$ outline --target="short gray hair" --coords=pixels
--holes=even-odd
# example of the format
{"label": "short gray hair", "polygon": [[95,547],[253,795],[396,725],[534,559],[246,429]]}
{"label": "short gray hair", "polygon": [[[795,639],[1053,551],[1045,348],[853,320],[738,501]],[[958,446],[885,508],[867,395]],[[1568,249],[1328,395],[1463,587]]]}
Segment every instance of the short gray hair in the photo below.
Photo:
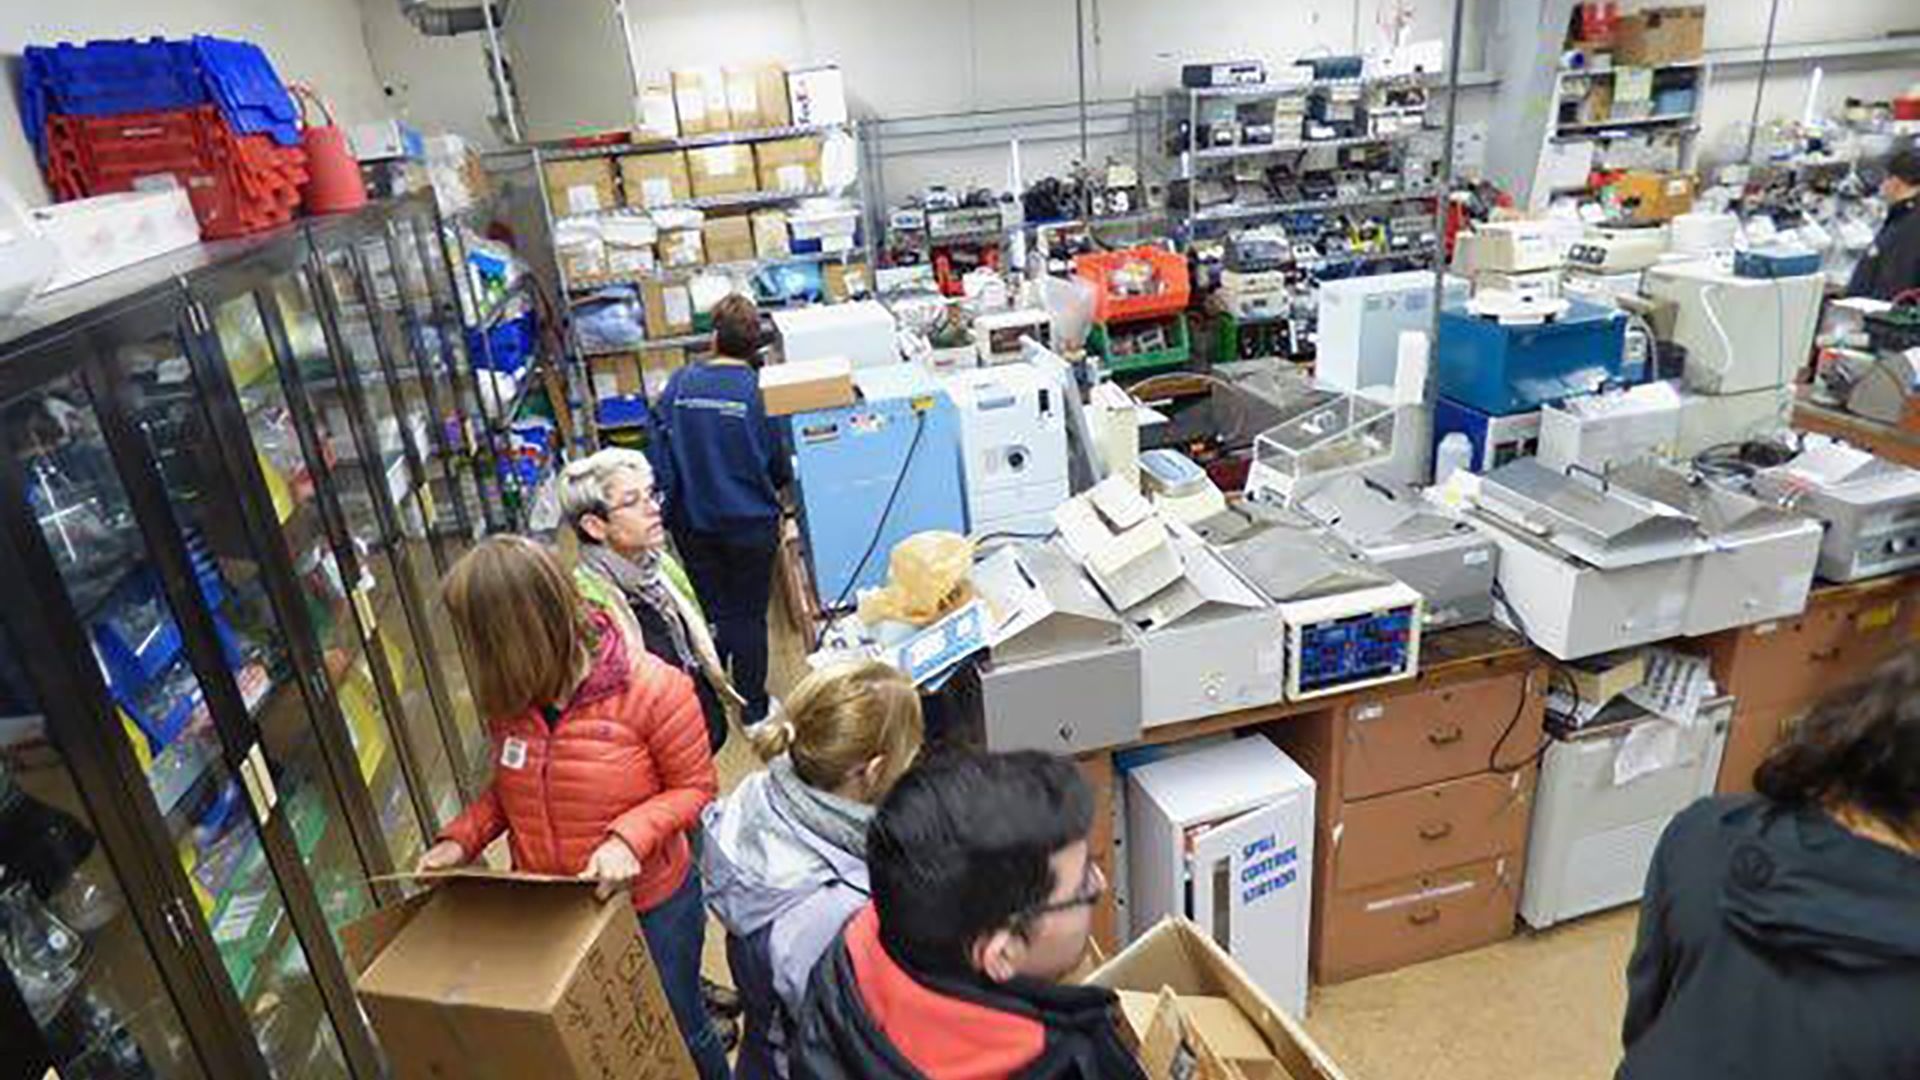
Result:
{"label": "short gray hair", "polygon": [[560,474],[557,484],[557,498],[562,518],[579,533],[581,520],[589,513],[605,514],[611,507],[607,492],[609,483],[616,474],[624,472],[636,474],[642,484],[650,488],[654,479],[653,467],[645,453],[627,448],[609,447],[566,465]]}

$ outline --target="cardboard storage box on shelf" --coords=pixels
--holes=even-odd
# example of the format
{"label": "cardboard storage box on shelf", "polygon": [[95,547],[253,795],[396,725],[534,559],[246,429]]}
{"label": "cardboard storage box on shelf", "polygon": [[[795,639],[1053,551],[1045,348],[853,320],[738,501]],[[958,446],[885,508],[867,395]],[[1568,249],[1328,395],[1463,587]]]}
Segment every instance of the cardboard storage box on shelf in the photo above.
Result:
{"label": "cardboard storage box on shelf", "polygon": [[795,193],[819,189],[822,185],[821,159],[823,142],[817,137],[809,136],[763,142],[754,147],[759,187],[761,191]]}
{"label": "cardboard storage box on shelf", "polygon": [[1134,1038],[1141,1061],[1151,1080],[1267,1080],[1344,1080],[1344,1074],[1303,1029],[1255,985],[1240,966],[1191,921],[1167,918],[1089,975],[1086,981],[1120,993],[1126,1033]]}
{"label": "cardboard storage box on shelf", "polygon": [[688,228],[664,230],[660,233],[658,241],[659,261],[664,268],[685,268],[701,265],[705,260],[702,230]]}
{"label": "cardboard storage box on shelf", "polygon": [[754,241],[749,220],[744,214],[725,217],[709,217],[704,221],[701,231],[707,263],[715,264],[753,261],[755,254]]}
{"label": "cardboard storage box on shelf", "polygon": [[594,399],[602,399],[640,394],[642,385],[640,359],[637,353],[598,354],[587,359]]}
{"label": "cardboard storage box on shelf", "polygon": [[687,156],[693,194],[697,198],[703,198],[752,193],[758,190],[753,147],[745,143],[689,149]]}
{"label": "cardboard storage box on shelf", "polygon": [[843,75],[837,67],[830,65],[789,71],[786,78],[791,122],[796,125],[809,126],[846,123],[848,118]]}
{"label": "cardboard storage box on shelf", "polygon": [[659,234],[651,219],[641,216],[604,217],[599,223],[605,251],[605,272],[612,277],[628,277],[651,273],[657,268],[656,244]]}
{"label": "cardboard storage box on shelf", "polygon": [[828,263],[823,268],[823,290],[829,302],[839,303],[868,295],[870,291],[870,284],[865,264],[858,262],[845,263]]}
{"label": "cardboard storage box on shelf", "polygon": [[1704,5],[1652,7],[1621,16],[1616,23],[1613,56],[1616,65],[1653,66],[1690,62],[1701,59],[1703,55],[1706,9]]}
{"label": "cardboard storage box on shelf", "polygon": [[724,75],[718,67],[675,70],[670,76],[679,127],[682,135],[689,136],[729,131],[734,127],[728,104]]}
{"label": "cardboard storage box on shelf", "polygon": [[620,203],[616,194],[614,164],[604,157],[547,162],[544,166],[544,178],[552,212],[556,217],[597,212],[618,207]]}
{"label": "cardboard storage box on shelf", "polygon": [[824,357],[812,360],[767,365],[760,370],[759,383],[766,413],[770,416],[781,416],[854,405],[856,399],[850,361],[844,357]]}
{"label": "cardboard storage box on shelf", "polygon": [[729,109],[735,129],[764,129],[784,127],[789,124],[791,115],[787,92],[786,73],[779,64],[761,64],[747,67],[726,69],[724,76]]}
{"label": "cardboard storage box on shelf", "polygon": [[635,114],[638,119],[633,134],[633,141],[637,143],[674,140],[680,136],[673,86],[669,80],[650,79],[643,82],[636,97]]}
{"label": "cardboard storage box on shelf", "polygon": [[467,869],[439,877],[436,887],[376,912],[341,930],[359,995],[395,1077],[584,1078],[674,1078],[692,1075],[692,1067],[626,896],[599,901],[591,883]]}
{"label": "cardboard storage box on shelf", "polygon": [[786,214],[782,210],[770,209],[752,213],[750,221],[755,257],[763,260],[785,258],[791,254],[791,248]]}
{"label": "cardboard storage box on shelf", "polygon": [[646,392],[648,400],[656,400],[667,387],[667,380],[673,378],[673,373],[687,366],[687,351],[676,344],[659,348],[645,347],[640,350],[640,385]]}
{"label": "cardboard storage box on shelf", "polygon": [[1623,173],[1608,185],[1615,199],[1630,213],[1632,220],[1639,222],[1667,221],[1692,209],[1697,180],[1689,173],[1662,173],[1636,170]]}
{"label": "cardboard storage box on shelf", "polygon": [[652,153],[625,155],[618,162],[626,205],[633,207],[659,208],[689,201],[692,197],[692,188],[686,155],[682,151],[673,150]]}
{"label": "cardboard storage box on shelf", "polygon": [[690,293],[685,286],[651,281],[642,284],[642,302],[648,338],[658,339],[680,336],[693,333],[693,307]]}

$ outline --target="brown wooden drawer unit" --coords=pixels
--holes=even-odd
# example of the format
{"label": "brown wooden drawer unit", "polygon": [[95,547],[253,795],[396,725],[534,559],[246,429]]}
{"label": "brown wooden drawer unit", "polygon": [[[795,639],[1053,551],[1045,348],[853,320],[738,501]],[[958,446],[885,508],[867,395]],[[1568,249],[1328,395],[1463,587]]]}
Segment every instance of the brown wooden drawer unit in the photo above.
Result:
{"label": "brown wooden drawer unit", "polygon": [[1816,592],[1803,615],[1729,631],[1706,639],[1715,681],[1744,707],[1772,708],[1809,706],[1823,695],[1869,673],[1879,662],[1912,643],[1916,614],[1920,614],[1920,604],[1900,579],[1871,586],[1832,588]]}
{"label": "brown wooden drawer unit", "polygon": [[1331,829],[1333,840],[1333,888],[1344,892],[1366,888],[1416,874],[1493,858],[1524,850],[1530,821],[1534,777],[1532,767],[1512,773],[1486,773],[1403,792],[1345,803]]}
{"label": "brown wooden drawer unit", "polygon": [[1544,708],[1546,677],[1515,674],[1442,686],[1420,692],[1359,702],[1346,709],[1341,791],[1343,799],[1354,800],[1418,787],[1487,771],[1497,748],[1502,765],[1522,761],[1539,745]]}
{"label": "brown wooden drawer unit", "polygon": [[1744,794],[1754,791],[1754,772],[1790,725],[1807,711],[1804,707],[1796,705],[1750,706],[1744,702],[1737,702],[1729,731],[1715,790],[1721,794]]}
{"label": "brown wooden drawer unit", "polygon": [[1367,889],[1332,892],[1319,910],[1311,955],[1320,982],[1339,982],[1494,943],[1512,936],[1524,867],[1521,855],[1516,854],[1443,870],[1397,878]]}

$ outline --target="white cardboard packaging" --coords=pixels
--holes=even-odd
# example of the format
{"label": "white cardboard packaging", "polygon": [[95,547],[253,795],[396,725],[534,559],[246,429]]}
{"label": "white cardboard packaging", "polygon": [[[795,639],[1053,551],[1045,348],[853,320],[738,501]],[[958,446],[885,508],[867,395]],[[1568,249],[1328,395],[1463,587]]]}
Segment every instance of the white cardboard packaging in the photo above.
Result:
{"label": "white cardboard packaging", "polygon": [[70,286],[199,242],[200,228],[184,188],[170,188],[119,193],[53,204],[30,211],[34,225],[43,236],[53,242],[59,254],[59,267],[45,287],[45,292]]}

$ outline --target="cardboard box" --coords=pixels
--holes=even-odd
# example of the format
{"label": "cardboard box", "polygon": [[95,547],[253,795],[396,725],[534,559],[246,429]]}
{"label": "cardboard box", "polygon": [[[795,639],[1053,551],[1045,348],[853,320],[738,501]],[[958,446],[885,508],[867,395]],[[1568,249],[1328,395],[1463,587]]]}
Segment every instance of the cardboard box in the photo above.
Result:
{"label": "cardboard box", "polygon": [[687,351],[683,348],[675,346],[660,348],[644,348],[641,354],[639,368],[644,392],[649,400],[657,400],[674,372],[686,365]]}
{"label": "cardboard box", "polygon": [[677,139],[681,134],[677,116],[673,86],[669,80],[650,79],[643,82],[636,97],[635,114],[638,119],[633,134],[633,142],[668,141]]}
{"label": "cardboard box", "polygon": [[671,82],[679,127],[682,135],[690,136],[728,131],[734,128],[728,104],[724,76],[719,68],[697,68],[673,71]]}
{"label": "cardboard box", "polygon": [[809,136],[758,143],[754,150],[759,187],[761,191],[794,193],[819,189],[822,185],[821,159],[822,145],[820,138]]}
{"label": "cardboard box", "polygon": [[1706,10],[1704,5],[1647,8],[1620,17],[1615,25],[1614,60],[1616,65],[1653,66],[1697,61],[1703,57]]}
{"label": "cardboard box", "polygon": [[785,258],[791,254],[790,237],[785,212],[772,208],[752,213],[750,221],[755,257],[762,260]]}
{"label": "cardboard box", "polygon": [[753,193],[758,190],[754,151],[750,144],[730,144],[688,150],[687,157],[693,195],[697,198]]}
{"label": "cardboard box", "polygon": [[726,69],[724,76],[729,109],[735,129],[762,129],[784,127],[790,123],[790,107],[787,94],[786,73],[778,64],[762,64],[747,67]]}
{"label": "cardboard box", "polygon": [[1636,170],[1621,174],[1608,185],[1614,197],[1635,222],[1666,222],[1692,209],[1696,188],[1696,179],[1689,173],[1662,173]]}
{"label": "cardboard box", "polygon": [[766,414],[770,416],[781,416],[853,405],[856,399],[850,361],[843,357],[826,357],[807,361],[767,365],[760,370],[759,383]]}
{"label": "cardboard box", "polygon": [[467,870],[441,876],[438,886],[342,928],[342,941],[356,975],[356,988],[396,1078],[429,1077],[673,1078],[691,1075],[692,1067],[626,896],[597,901],[592,884],[572,880]]}
{"label": "cardboard box", "polygon": [[640,359],[636,353],[598,354],[587,359],[593,396],[596,400],[637,394],[641,392],[642,382]]}
{"label": "cardboard box", "polygon": [[846,263],[828,263],[823,266],[823,289],[830,302],[839,303],[871,295],[870,278],[865,264],[860,262]]}
{"label": "cardboard box", "polygon": [[599,221],[605,254],[605,272],[611,276],[634,276],[653,272],[657,267],[657,250],[658,233],[651,219],[639,216],[610,216]]}
{"label": "cardboard box", "polygon": [[673,229],[660,232],[657,244],[659,261],[662,266],[670,268],[685,268],[701,265],[705,260],[705,255],[702,230],[693,229]]}
{"label": "cardboard box", "polygon": [[[1161,921],[1113,959],[1100,966],[1086,982],[1119,991],[1129,1032],[1136,1037],[1143,1066],[1153,1080],[1192,1076],[1216,1080],[1263,1080],[1267,1077],[1290,1077],[1294,1080],[1345,1080],[1340,1068],[1311,1039],[1300,1024],[1289,1017],[1248,978],[1245,972],[1196,925],[1182,918]],[[1152,998],[1153,1010],[1148,1013],[1143,996]]]}
{"label": "cardboard box", "polygon": [[553,214],[557,217],[591,213],[618,207],[620,203],[616,195],[614,164],[609,158],[590,158],[547,162],[544,167],[544,179]]}
{"label": "cardboard box", "polygon": [[690,294],[685,286],[665,284],[657,281],[649,281],[642,284],[642,302],[648,338],[659,339],[685,335],[693,332],[693,307]]}
{"label": "cardboard box", "polygon": [[707,262],[714,264],[752,261],[755,257],[755,245],[749,220],[744,214],[726,217],[711,217],[705,220],[701,231]]}
{"label": "cardboard box", "polygon": [[622,156],[618,161],[624,197],[627,206],[655,209],[689,201],[692,197],[691,181],[686,155],[679,150]]}
{"label": "cardboard box", "polygon": [[846,123],[849,119],[842,72],[835,66],[824,66],[813,68],[789,71],[786,78],[791,124],[808,126]]}

